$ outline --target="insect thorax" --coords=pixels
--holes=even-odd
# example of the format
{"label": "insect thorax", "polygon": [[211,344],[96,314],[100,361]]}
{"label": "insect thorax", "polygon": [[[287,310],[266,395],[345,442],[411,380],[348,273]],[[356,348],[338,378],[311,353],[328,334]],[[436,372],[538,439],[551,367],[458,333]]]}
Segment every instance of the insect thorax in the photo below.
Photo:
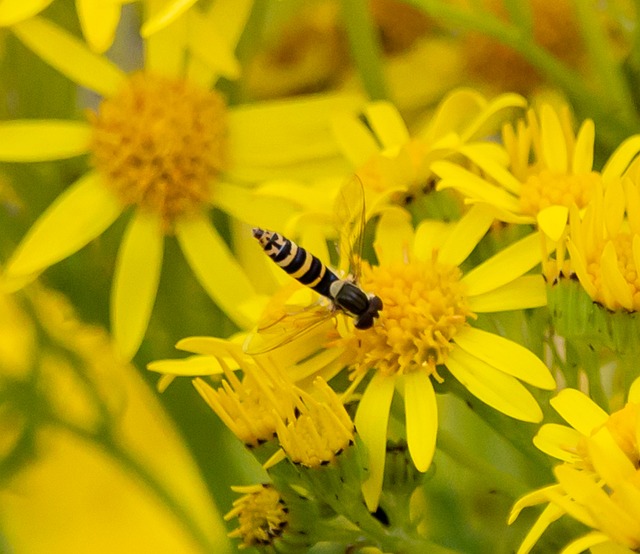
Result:
{"label": "insect thorax", "polygon": [[330,290],[330,294],[336,304],[349,313],[357,316],[363,314],[368,310],[369,304],[369,298],[364,291],[354,284],[346,280],[340,279],[331,284]]}

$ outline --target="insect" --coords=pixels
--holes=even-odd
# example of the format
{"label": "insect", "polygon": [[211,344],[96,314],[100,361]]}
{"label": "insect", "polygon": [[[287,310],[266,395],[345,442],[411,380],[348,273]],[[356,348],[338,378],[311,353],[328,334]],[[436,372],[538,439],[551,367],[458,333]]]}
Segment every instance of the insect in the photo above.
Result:
{"label": "insect", "polygon": [[[365,292],[357,283],[359,277],[365,220],[364,193],[359,179],[348,183],[341,189],[335,212],[336,219],[340,222],[340,250],[341,256],[348,252],[349,274],[346,278],[342,278],[313,254],[279,233],[259,228],[253,228],[253,235],[267,255],[281,268],[299,282],[330,300],[329,306],[314,305],[302,310],[311,312],[307,316],[300,317],[301,312],[285,313],[275,321],[258,327],[258,333],[279,324],[283,327],[281,333],[273,332],[274,340],[265,344],[257,350],[262,352],[271,350],[289,342],[341,311],[352,317],[357,329],[371,329],[383,306],[381,299],[374,294]],[[302,325],[289,325],[289,330],[285,330],[288,318],[299,318],[307,321]],[[249,343],[245,343],[245,351],[251,353],[256,351]]]}

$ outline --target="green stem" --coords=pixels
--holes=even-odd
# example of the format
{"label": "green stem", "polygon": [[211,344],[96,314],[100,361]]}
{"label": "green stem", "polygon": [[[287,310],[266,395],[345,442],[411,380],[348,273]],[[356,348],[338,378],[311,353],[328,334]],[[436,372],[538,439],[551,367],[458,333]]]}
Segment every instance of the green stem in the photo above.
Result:
{"label": "green stem", "polygon": [[342,5],[343,18],[346,29],[352,57],[360,76],[365,89],[372,100],[380,100],[388,98],[387,88],[384,77],[381,50],[375,26],[369,8],[369,3],[364,0],[343,0]]}

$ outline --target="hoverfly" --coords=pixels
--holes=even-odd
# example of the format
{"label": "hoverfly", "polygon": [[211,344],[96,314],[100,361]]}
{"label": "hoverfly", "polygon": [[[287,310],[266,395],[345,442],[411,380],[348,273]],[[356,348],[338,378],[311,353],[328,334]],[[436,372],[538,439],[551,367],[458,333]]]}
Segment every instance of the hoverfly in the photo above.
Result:
{"label": "hoverfly", "polygon": [[[336,221],[339,225],[339,252],[342,259],[346,256],[348,263],[348,275],[343,279],[313,254],[277,232],[257,228],[253,228],[253,234],[266,254],[282,269],[300,283],[328,299],[328,304],[316,303],[298,310],[285,311],[274,320],[260,323],[255,332],[246,339],[244,346],[245,353],[253,354],[264,353],[290,342],[341,312],[353,318],[355,328],[360,329],[371,328],[383,307],[381,299],[374,294],[365,292],[358,284],[364,236],[365,216],[364,189],[357,178],[342,186],[334,211]],[[256,337],[262,337],[257,341],[252,340]]]}

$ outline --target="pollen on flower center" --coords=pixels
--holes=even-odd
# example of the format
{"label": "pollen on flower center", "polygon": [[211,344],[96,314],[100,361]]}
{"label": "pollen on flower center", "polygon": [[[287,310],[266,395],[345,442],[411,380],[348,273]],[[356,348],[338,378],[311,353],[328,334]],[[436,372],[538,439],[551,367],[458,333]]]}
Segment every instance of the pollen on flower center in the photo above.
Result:
{"label": "pollen on flower center", "polygon": [[226,149],[226,131],[225,102],[218,93],[199,88],[183,80],[138,73],[133,75],[119,93],[103,101],[98,112],[89,116],[93,125],[92,162],[125,205],[134,204],[159,214],[168,230],[177,216],[194,211],[209,198],[210,182],[225,167]]}
{"label": "pollen on flower center", "polygon": [[363,266],[362,287],[380,296],[384,306],[379,319],[371,329],[356,333],[358,356],[354,367],[356,372],[366,371],[373,367],[389,375],[425,369],[438,380],[437,366],[446,362],[449,353],[453,347],[451,340],[466,323],[468,317],[475,317],[469,308],[463,285],[460,281],[461,273],[458,267],[439,263],[435,258],[430,261],[404,263],[375,267]]}
{"label": "pollen on flower center", "polygon": [[535,215],[541,210],[550,206],[557,205],[569,207],[574,203],[580,208],[585,207],[591,199],[597,183],[601,180],[601,175],[596,172],[573,174],[555,173],[546,169],[528,177],[522,188],[520,196],[520,202],[523,213],[530,215]]}

